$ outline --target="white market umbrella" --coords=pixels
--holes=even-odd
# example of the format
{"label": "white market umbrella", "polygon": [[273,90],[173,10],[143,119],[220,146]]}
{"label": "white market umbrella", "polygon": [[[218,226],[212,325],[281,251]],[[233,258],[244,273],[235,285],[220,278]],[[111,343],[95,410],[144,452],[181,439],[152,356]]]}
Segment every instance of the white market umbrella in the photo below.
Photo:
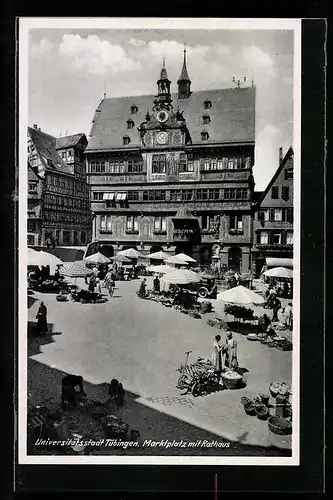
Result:
{"label": "white market umbrella", "polygon": [[85,262],[93,264],[106,264],[111,262],[111,260],[107,257],[102,254],[103,253],[98,252],[94,254],[85,258]]}
{"label": "white market umbrella", "polygon": [[196,260],[184,253],[180,253],[175,256],[179,258],[180,258],[186,261],[187,262],[196,262]]}
{"label": "white market umbrella", "polygon": [[175,268],[171,266],[167,265],[156,265],[154,266],[150,266],[148,267],[148,271],[149,271],[160,274],[166,274],[175,271]]}
{"label": "white market umbrella", "polygon": [[161,260],[165,260],[169,258],[169,254],[166,253],[162,251],[158,251],[147,255],[146,257],[150,259]]}
{"label": "white market umbrella", "polygon": [[118,252],[117,255],[122,255],[129,258],[136,259],[140,258],[144,258],[146,257],[135,249],[134,248],[130,248],[130,249],[123,250]]}
{"label": "white market umbrella", "polygon": [[189,265],[189,262],[180,257],[177,256],[179,255],[176,255],[169,258],[165,261],[166,264],[183,265]]}
{"label": "white market umbrella", "polygon": [[93,274],[92,270],[85,267],[85,265],[84,261],[75,261],[73,262],[64,263],[64,264],[60,269],[60,274],[67,277],[74,278],[84,278]]}
{"label": "white market umbrella", "polygon": [[50,266],[50,271],[54,271],[57,267],[63,265],[63,261],[54,255],[50,253],[43,251],[38,251],[28,248],[28,261],[27,266]]}
{"label": "white market umbrella", "polygon": [[184,285],[189,284],[202,282],[201,278],[198,274],[193,271],[185,269],[176,269],[166,274],[160,279],[165,283]]}
{"label": "white market umbrella", "polygon": [[293,271],[290,269],[283,267],[275,267],[264,272],[263,275],[267,277],[284,278],[292,278],[293,276]]}
{"label": "white market umbrella", "polygon": [[132,260],[127,257],[126,256],[117,254],[116,256],[112,257],[111,258],[112,261],[117,262],[126,263],[130,263],[131,261]]}
{"label": "white market umbrella", "polygon": [[221,292],[217,294],[217,300],[222,302],[239,305],[261,305],[265,303],[265,299],[261,296],[253,291],[241,285],[239,285],[228,290]]}

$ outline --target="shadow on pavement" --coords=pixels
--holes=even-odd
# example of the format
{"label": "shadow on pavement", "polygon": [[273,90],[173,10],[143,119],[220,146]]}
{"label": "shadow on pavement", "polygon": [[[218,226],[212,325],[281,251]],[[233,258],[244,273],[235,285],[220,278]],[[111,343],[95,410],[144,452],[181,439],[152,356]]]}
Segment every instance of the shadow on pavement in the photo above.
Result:
{"label": "shadow on pavement", "polygon": [[[202,429],[149,406],[140,401],[140,395],[129,391],[124,387],[126,395],[124,405],[118,409],[113,409],[110,413],[114,414],[123,419],[129,426],[129,430],[138,430],[140,434],[139,447],[126,449],[113,447],[103,447],[91,453],[98,455],[150,455],[169,456],[176,455],[191,456],[195,455],[202,456],[290,456],[292,452],[285,450],[245,445],[238,442],[229,442],[220,436]],[[29,405],[41,405],[52,398],[53,404],[60,408],[61,400],[61,380],[66,373],[41,363],[34,359],[28,359],[28,383]],[[224,443],[224,447],[207,447],[203,446],[191,447],[164,447],[143,445],[146,440],[159,441],[166,440],[170,442],[175,441],[195,442],[199,441],[209,443],[215,442]],[[87,394],[88,398],[102,403],[107,401],[109,383],[94,384],[84,380],[84,389]],[[52,451],[47,450],[47,455],[56,454]],[[188,396],[183,399],[184,403],[189,402]],[[110,381],[112,377],[112,370],[110,366]]]}
{"label": "shadow on pavement", "polygon": [[28,337],[27,348],[28,346],[28,356],[33,356],[41,353],[42,352],[40,348],[42,345],[46,345],[54,342],[52,337],[56,335],[61,335],[63,332],[53,332],[53,323],[48,323],[48,333],[44,335],[40,335],[37,330],[37,322],[28,321],[27,331]]}

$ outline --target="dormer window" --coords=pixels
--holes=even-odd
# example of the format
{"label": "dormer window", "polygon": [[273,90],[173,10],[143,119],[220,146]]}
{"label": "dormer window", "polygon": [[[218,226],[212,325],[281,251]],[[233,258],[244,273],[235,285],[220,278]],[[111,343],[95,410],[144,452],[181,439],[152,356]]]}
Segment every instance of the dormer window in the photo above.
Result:
{"label": "dormer window", "polygon": [[131,114],[137,114],[138,112],[138,107],[136,105],[132,105],[131,108]]}
{"label": "dormer window", "polygon": [[203,118],[203,124],[208,124],[212,121],[211,120],[209,115],[205,115],[201,118]]}
{"label": "dormer window", "polygon": [[204,131],[202,132],[201,133],[201,139],[203,140],[207,140],[209,139],[209,135],[208,132]]}
{"label": "dormer window", "polygon": [[210,100],[205,100],[204,103],[204,108],[206,109],[210,109],[212,106],[212,104]]}
{"label": "dormer window", "polygon": [[130,142],[130,138],[128,136],[124,136],[123,139],[123,145],[128,145]]}
{"label": "dormer window", "polygon": [[134,126],[134,121],[130,119],[130,120],[127,121],[127,127],[128,129],[132,129]]}

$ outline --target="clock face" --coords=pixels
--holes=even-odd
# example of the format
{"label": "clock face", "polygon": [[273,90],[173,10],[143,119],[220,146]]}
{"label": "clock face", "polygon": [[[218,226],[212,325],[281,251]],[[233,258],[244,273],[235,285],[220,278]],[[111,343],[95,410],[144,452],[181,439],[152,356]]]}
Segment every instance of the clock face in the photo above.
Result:
{"label": "clock face", "polygon": [[158,144],[163,145],[167,143],[168,139],[168,135],[165,131],[157,133],[156,138]]}
{"label": "clock face", "polygon": [[156,116],[158,121],[161,123],[163,123],[167,121],[169,116],[167,112],[168,111],[162,110],[158,112]]}

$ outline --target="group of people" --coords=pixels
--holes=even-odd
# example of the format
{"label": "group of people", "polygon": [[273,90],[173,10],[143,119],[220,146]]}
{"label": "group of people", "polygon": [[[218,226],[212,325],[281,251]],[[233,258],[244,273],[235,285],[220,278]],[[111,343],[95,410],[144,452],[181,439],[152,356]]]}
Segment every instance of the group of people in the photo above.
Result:
{"label": "group of people", "polygon": [[264,308],[272,308],[273,312],[272,322],[278,322],[279,320],[278,314],[280,310],[282,316],[282,320],[287,328],[292,329],[293,316],[292,303],[293,302],[289,302],[287,306],[283,309],[281,305],[281,302],[278,297],[278,292],[276,288],[272,285],[270,285],[265,294],[265,301]]}
{"label": "group of people", "polygon": [[269,285],[268,290],[269,293],[272,290],[274,290],[274,294],[277,296],[287,298],[292,298],[293,294],[292,280],[284,280],[283,283],[279,283],[274,280],[272,280]]}
{"label": "group of people", "polygon": [[221,344],[221,335],[216,335],[214,339],[213,344],[212,362],[216,370],[221,373],[224,368],[236,370],[238,368],[237,345],[237,341],[233,337],[232,332],[228,332],[225,342]]}

